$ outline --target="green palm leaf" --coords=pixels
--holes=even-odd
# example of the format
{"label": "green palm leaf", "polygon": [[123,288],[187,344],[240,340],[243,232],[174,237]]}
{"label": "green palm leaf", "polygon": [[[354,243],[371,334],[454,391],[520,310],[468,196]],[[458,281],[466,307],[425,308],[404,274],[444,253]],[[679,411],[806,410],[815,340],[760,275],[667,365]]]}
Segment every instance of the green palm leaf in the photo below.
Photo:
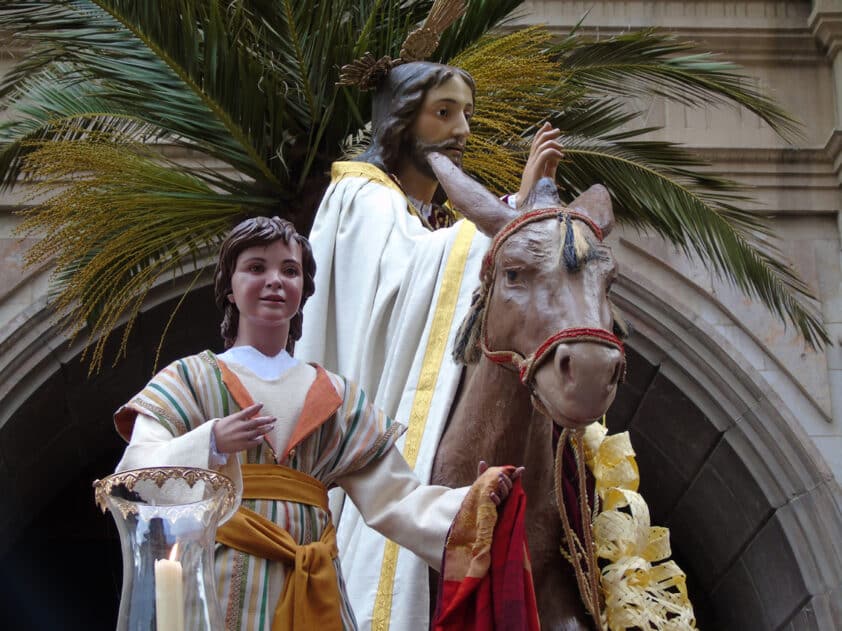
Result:
{"label": "green palm leaf", "polygon": [[[158,136],[196,149],[226,163],[255,180],[276,183],[278,179],[255,146],[255,137],[262,139],[263,121],[248,117],[256,109],[255,98],[241,99],[248,104],[232,112],[207,93],[216,83],[230,81],[231,75],[244,69],[232,63],[212,81],[200,73],[188,51],[195,50],[207,29],[188,28],[181,19],[189,9],[190,2],[160,2],[159,11],[148,10],[150,20],[160,25],[170,25],[164,32],[182,45],[167,50],[150,37],[147,30],[130,21],[134,13],[118,13],[118,4],[90,0],[48,4],[39,2],[12,2],[0,1],[0,13],[7,28],[22,30],[26,37],[37,38],[42,44],[27,62],[29,67],[39,66],[44,71],[60,63],[72,69],[75,81],[85,81],[88,93],[94,94],[106,103],[108,111],[135,118],[161,128]],[[26,77],[17,72],[4,86],[12,100],[25,87]],[[249,76],[242,72],[246,85],[258,84],[259,75]],[[236,85],[227,85],[230,103],[235,101]],[[126,2],[127,8],[148,7],[149,3]],[[190,60],[188,66],[178,64],[183,59]],[[171,25],[182,25],[176,33]]]}
{"label": "green palm leaf", "polygon": [[[688,253],[696,252],[720,278],[728,280],[748,296],[757,298],[782,319],[793,322],[809,345],[820,346],[829,341],[816,309],[813,295],[791,267],[784,263],[765,222],[761,218],[731,204],[735,195],[710,192],[710,186],[700,186],[682,170],[671,170],[649,166],[636,153],[620,146],[586,146],[569,139],[565,144],[566,158],[562,178],[569,190],[582,191],[592,182],[591,173],[600,172],[619,209],[621,219],[653,230]],[[674,208],[682,208],[682,213],[675,213]]]}
{"label": "green palm leaf", "polygon": [[54,68],[41,72],[22,83],[20,89],[21,97],[15,102],[11,118],[0,125],[0,190],[13,187],[20,176],[22,160],[28,149],[37,141],[79,139],[91,133],[108,133],[118,142],[155,140],[161,133],[160,128],[123,112],[116,111],[108,101],[91,92],[66,64],[58,63]]}
{"label": "green palm leaf", "polygon": [[572,87],[579,88],[591,95],[600,93],[623,97],[637,96],[642,97],[660,96],[672,101],[693,106],[705,104],[735,104],[756,114],[781,135],[792,138],[799,136],[800,124],[774,101],[752,86],[754,82],[733,63],[718,60],[712,53],[698,53],[694,42],[678,40],[670,34],[649,29],[592,41],[575,33],[548,51],[562,67],[565,77],[561,92]]}
{"label": "green palm leaf", "polygon": [[[201,257],[237,217],[251,213],[258,204],[272,201],[217,192],[201,179],[160,158],[145,145],[98,142],[92,138],[82,141],[54,141],[42,143],[26,157],[24,168],[38,173],[44,179],[32,183],[33,196],[45,191],[50,195],[48,201],[25,213],[18,230],[24,234],[36,232],[52,236],[37,243],[26,253],[29,264],[54,261],[58,291],[52,296],[57,312],[65,317],[62,324],[74,336],[88,326],[89,343],[93,341],[92,370],[100,365],[105,339],[127,313],[129,317],[123,340],[124,345],[143,300],[156,280],[189,264],[197,268]],[[54,195],[52,190],[57,179],[64,183],[63,195]]]}

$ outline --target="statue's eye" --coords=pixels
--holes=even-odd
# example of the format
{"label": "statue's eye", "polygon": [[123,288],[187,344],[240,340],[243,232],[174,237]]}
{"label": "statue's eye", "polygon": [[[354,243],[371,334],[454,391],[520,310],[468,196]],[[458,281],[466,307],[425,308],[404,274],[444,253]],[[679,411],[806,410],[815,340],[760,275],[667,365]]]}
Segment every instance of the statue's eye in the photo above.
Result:
{"label": "statue's eye", "polygon": [[519,277],[519,271],[515,269],[507,269],[505,273],[506,275],[506,280],[511,283],[516,282]]}

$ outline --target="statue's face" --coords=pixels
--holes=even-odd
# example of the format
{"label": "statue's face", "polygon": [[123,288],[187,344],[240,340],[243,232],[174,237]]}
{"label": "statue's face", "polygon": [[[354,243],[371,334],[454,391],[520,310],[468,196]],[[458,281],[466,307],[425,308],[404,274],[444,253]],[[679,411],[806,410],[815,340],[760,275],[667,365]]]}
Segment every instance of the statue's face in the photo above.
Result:
{"label": "statue's face", "polygon": [[238,255],[231,279],[231,293],[228,297],[229,301],[236,305],[239,315],[237,338],[239,342],[246,340],[250,343],[278,335],[287,337],[291,320],[299,310],[303,291],[303,270],[301,246],[295,240],[288,244],[280,238],[268,244],[253,246],[245,249]]}
{"label": "statue's face", "polygon": [[448,156],[457,166],[461,165],[467,139],[470,133],[470,120],[474,111],[473,95],[471,89],[460,76],[453,76],[442,84],[429,90],[426,95],[420,111],[410,130],[413,137],[415,148],[439,151]]}

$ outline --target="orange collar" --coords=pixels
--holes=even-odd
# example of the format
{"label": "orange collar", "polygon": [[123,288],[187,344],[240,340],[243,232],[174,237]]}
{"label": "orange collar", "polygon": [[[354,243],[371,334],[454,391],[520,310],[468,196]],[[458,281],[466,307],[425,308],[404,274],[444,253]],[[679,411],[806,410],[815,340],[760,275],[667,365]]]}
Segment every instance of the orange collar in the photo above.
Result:
{"label": "orange collar", "polygon": [[[326,421],[338,410],[342,403],[342,398],[336,391],[326,371],[319,365],[313,364],[318,374],[306,395],[301,415],[294,429],[282,457],[278,458],[279,451],[268,436],[264,438],[275,456],[276,463],[286,460],[292,450]],[[216,358],[225,385],[237,404],[243,409],[253,404],[253,399],[234,372],[220,359]]]}

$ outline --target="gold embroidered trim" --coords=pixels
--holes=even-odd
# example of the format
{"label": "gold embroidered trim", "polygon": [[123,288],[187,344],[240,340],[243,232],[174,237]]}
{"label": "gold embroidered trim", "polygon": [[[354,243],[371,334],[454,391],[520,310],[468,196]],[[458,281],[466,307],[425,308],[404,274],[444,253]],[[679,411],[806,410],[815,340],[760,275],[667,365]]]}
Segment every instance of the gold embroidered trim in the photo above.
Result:
{"label": "gold embroidered trim", "polygon": [[235,549],[229,548],[232,552],[232,559],[233,567],[231,576],[230,593],[238,595],[235,597],[230,597],[226,617],[227,628],[237,629],[241,628],[243,609],[243,603],[245,602],[246,592],[247,566],[250,560],[249,556],[245,553]]}
{"label": "gold embroidered trim", "polygon": [[162,408],[146,401],[142,399],[136,399],[131,403],[153,414],[159,423],[161,417],[171,424],[172,428],[166,428],[169,430],[171,429],[179,431],[183,433],[187,432],[187,428],[184,422],[173,418]]}
{"label": "gold embroidered trim", "polygon": [[[440,369],[449,336],[465,265],[476,228],[471,222],[464,222],[458,232],[447,260],[434,313],[417,387],[410,414],[403,454],[410,467],[414,469]],[[389,631],[398,551],[398,545],[388,540],[385,545],[378,590],[372,617],[372,631]]]}
{"label": "gold embroidered trim", "polygon": [[364,178],[392,189],[404,196],[405,194],[398,184],[387,175],[384,171],[372,164],[366,162],[356,161],[337,161],[332,164],[331,171],[331,175],[332,181],[337,181],[349,177],[357,177]]}
{"label": "gold embroidered trim", "polygon": [[214,368],[218,368],[217,360],[215,355],[210,352],[209,350],[205,350],[198,354],[198,357],[203,361],[209,365]]}
{"label": "gold embroidered trim", "polygon": [[409,213],[417,217],[425,228],[432,230],[432,226],[409,199],[406,193],[398,183],[378,167],[370,163],[354,161],[337,161],[332,164],[331,173],[332,183],[348,177],[358,177],[363,178],[391,189],[403,196],[406,202]]}

